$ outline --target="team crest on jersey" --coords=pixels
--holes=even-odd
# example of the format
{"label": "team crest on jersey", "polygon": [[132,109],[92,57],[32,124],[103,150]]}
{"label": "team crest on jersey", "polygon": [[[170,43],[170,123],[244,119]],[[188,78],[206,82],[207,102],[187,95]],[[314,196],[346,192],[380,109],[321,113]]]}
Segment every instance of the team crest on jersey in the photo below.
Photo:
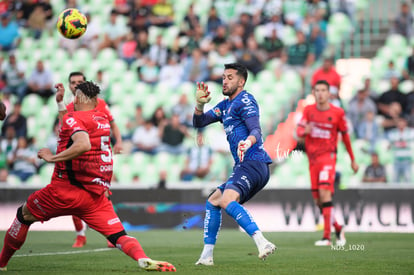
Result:
{"label": "team crest on jersey", "polygon": [[328,121],[332,121],[332,117],[328,117]]}
{"label": "team crest on jersey", "polygon": [[220,117],[221,115],[221,110],[217,107],[213,109],[214,112],[217,117]]}

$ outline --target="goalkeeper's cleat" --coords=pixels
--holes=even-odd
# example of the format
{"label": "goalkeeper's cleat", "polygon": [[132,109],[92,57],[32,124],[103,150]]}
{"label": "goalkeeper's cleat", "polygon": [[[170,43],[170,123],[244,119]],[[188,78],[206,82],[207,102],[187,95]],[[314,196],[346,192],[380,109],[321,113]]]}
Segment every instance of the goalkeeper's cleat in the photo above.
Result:
{"label": "goalkeeper's cleat", "polygon": [[116,248],[108,239],[107,242],[107,247],[110,248]]}
{"label": "goalkeeper's cleat", "polygon": [[153,260],[149,258],[140,258],[142,259],[138,259],[138,266],[148,271],[152,271],[169,272],[176,272],[176,268],[170,263],[166,262]]}
{"label": "goalkeeper's cleat", "polygon": [[328,239],[325,238],[317,241],[316,241],[314,245],[317,246],[331,246],[331,241]]}
{"label": "goalkeeper's cleat", "polygon": [[0,271],[7,271],[7,267],[6,266],[4,267],[0,267]]}
{"label": "goalkeeper's cleat", "polygon": [[75,243],[71,246],[74,248],[78,248],[83,247],[86,243],[86,238],[87,237],[78,235],[77,237],[76,235]]}
{"label": "goalkeeper's cleat", "polygon": [[344,226],[342,226],[340,230],[335,232],[336,234],[336,245],[339,246],[345,246],[346,242]]}
{"label": "goalkeeper's cleat", "polygon": [[213,257],[202,258],[202,256],[195,264],[195,265],[199,265],[212,266],[214,265]]}
{"label": "goalkeeper's cleat", "polygon": [[274,253],[277,248],[276,247],[273,243],[266,241],[268,242],[265,242],[261,245],[258,248],[259,252],[258,257],[263,260],[265,260],[269,255]]}

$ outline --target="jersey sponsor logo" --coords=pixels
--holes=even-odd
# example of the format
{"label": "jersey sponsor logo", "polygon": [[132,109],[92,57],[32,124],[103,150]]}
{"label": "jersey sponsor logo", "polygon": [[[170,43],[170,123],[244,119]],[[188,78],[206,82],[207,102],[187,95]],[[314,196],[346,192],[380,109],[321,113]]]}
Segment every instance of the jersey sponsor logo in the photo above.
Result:
{"label": "jersey sponsor logo", "polygon": [[98,122],[98,124],[97,122],[98,126],[97,129],[110,129],[110,124],[108,123],[102,124]]}
{"label": "jersey sponsor logo", "polygon": [[77,123],[75,119],[72,117],[69,118],[65,121],[67,125],[68,124],[71,128],[72,127]]}
{"label": "jersey sponsor logo", "polygon": [[313,127],[311,131],[311,137],[316,138],[326,139],[330,139],[331,137],[330,132],[329,130],[325,130],[317,127]]}
{"label": "jersey sponsor logo", "polygon": [[93,115],[93,120],[98,121],[106,120],[104,117],[100,116]]}
{"label": "jersey sponsor logo", "polygon": [[224,130],[228,136],[229,135],[232,134],[234,127],[234,125],[230,125],[226,127],[225,126]]}
{"label": "jersey sponsor logo", "polygon": [[120,220],[117,216],[117,218],[114,218],[107,221],[108,225],[112,225],[120,222]]}
{"label": "jersey sponsor logo", "polygon": [[219,108],[217,107],[213,109],[214,114],[218,117],[222,116],[221,115],[221,112]]}
{"label": "jersey sponsor logo", "polygon": [[104,186],[104,187],[108,187],[108,188],[110,187],[110,183],[105,181],[100,178],[96,178],[92,180],[93,183]]}
{"label": "jersey sponsor logo", "polygon": [[20,230],[22,224],[16,219],[15,219],[8,233],[12,238],[16,239]]}
{"label": "jersey sponsor logo", "polygon": [[114,171],[113,170],[113,166],[111,165],[101,165],[100,168],[100,172]]}

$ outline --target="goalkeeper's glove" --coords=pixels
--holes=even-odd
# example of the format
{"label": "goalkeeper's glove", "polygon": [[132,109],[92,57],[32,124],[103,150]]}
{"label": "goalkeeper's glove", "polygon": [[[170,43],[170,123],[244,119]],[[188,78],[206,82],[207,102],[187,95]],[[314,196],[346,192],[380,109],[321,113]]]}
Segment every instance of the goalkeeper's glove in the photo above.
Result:
{"label": "goalkeeper's glove", "polygon": [[244,140],[241,140],[238,144],[237,154],[239,158],[240,162],[242,162],[244,158],[246,151],[252,146],[252,142],[248,139]]}
{"label": "goalkeeper's glove", "polygon": [[197,85],[196,96],[196,109],[201,112],[203,112],[204,106],[207,103],[211,100],[210,92],[208,90],[208,85],[203,82],[199,83],[198,81]]}

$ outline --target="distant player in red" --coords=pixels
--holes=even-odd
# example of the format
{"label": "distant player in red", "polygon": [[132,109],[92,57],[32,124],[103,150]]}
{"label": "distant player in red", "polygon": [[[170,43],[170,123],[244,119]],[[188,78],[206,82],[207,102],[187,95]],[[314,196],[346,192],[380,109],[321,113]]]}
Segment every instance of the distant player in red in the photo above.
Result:
{"label": "distant player in red", "polygon": [[324,80],[320,80],[315,83],[313,88],[316,104],[306,106],[303,112],[303,116],[297,128],[296,133],[299,138],[304,138],[306,151],[309,161],[312,195],[316,204],[321,210],[324,220],[324,232],[322,240],[314,242],[316,246],[331,246],[331,224],[334,224],[336,235],[336,244],[343,246],[346,242],[343,226],[339,225],[334,218],[332,213],[333,207],[332,198],[334,191],[335,170],[338,138],[338,132],[342,133],[342,139],[344,144],[351,159],[351,167],[355,173],[359,170],[354,157],[346,122],[344,110],[331,104],[329,101],[330,94],[329,89],[329,84]]}
{"label": "distant player in red", "polygon": [[38,157],[50,163],[55,163],[55,167],[50,184],[30,195],[26,202],[17,211],[16,217],[5,236],[3,249],[0,254],[0,270],[5,270],[10,259],[13,255],[24,243],[30,226],[33,222],[39,221],[43,222],[55,217],[66,215],[75,215],[87,222],[89,226],[99,232],[126,254],[138,262],[139,267],[149,270],[166,271],[175,271],[175,267],[169,263],[151,260],[144,252],[139,242],[134,238],[127,235],[121,222],[105,193],[109,188],[112,175],[112,151],[110,145],[110,125],[107,115],[95,109],[95,99],[100,91],[98,86],[89,81],[77,85],[74,101],[76,110],[63,116],[59,135],[57,152],[54,156],[49,149],[43,148],[38,153]]}
{"label": "distant player in red", "polygon": [[[122,153],[122,137],[118,127],[107,105],[103,99],[97,97],[96,102],[96,109],[106,114],[110,122],[112,134],[115,136],[116,142],[114,146],[114,150],[115,154]],[[77,217],[73,216],[73,220],[76,232],[76,238],[74,244],[71,246],[75,248],[82,247],[86,244],[86,231],[87,227],[86,223]],[[68,112],[72,112],[75,110],[73,102],[72,102],[67,105],[64,104],[63,99],[65,90],[63,84],[60,83],[55,86],[57,89],[56,96],[56,100],[58,105],[59,111],[59,118],[62,118],[64,114]],[[77,85],[86,81],[84,74],[80,72],[72,72],[69,76],[69,87],[73,95],[75,94],[75,89]],[[108,243],[108,247],[113,247],[109,241]],[[107,194],[109,197],[109,190]]]}

